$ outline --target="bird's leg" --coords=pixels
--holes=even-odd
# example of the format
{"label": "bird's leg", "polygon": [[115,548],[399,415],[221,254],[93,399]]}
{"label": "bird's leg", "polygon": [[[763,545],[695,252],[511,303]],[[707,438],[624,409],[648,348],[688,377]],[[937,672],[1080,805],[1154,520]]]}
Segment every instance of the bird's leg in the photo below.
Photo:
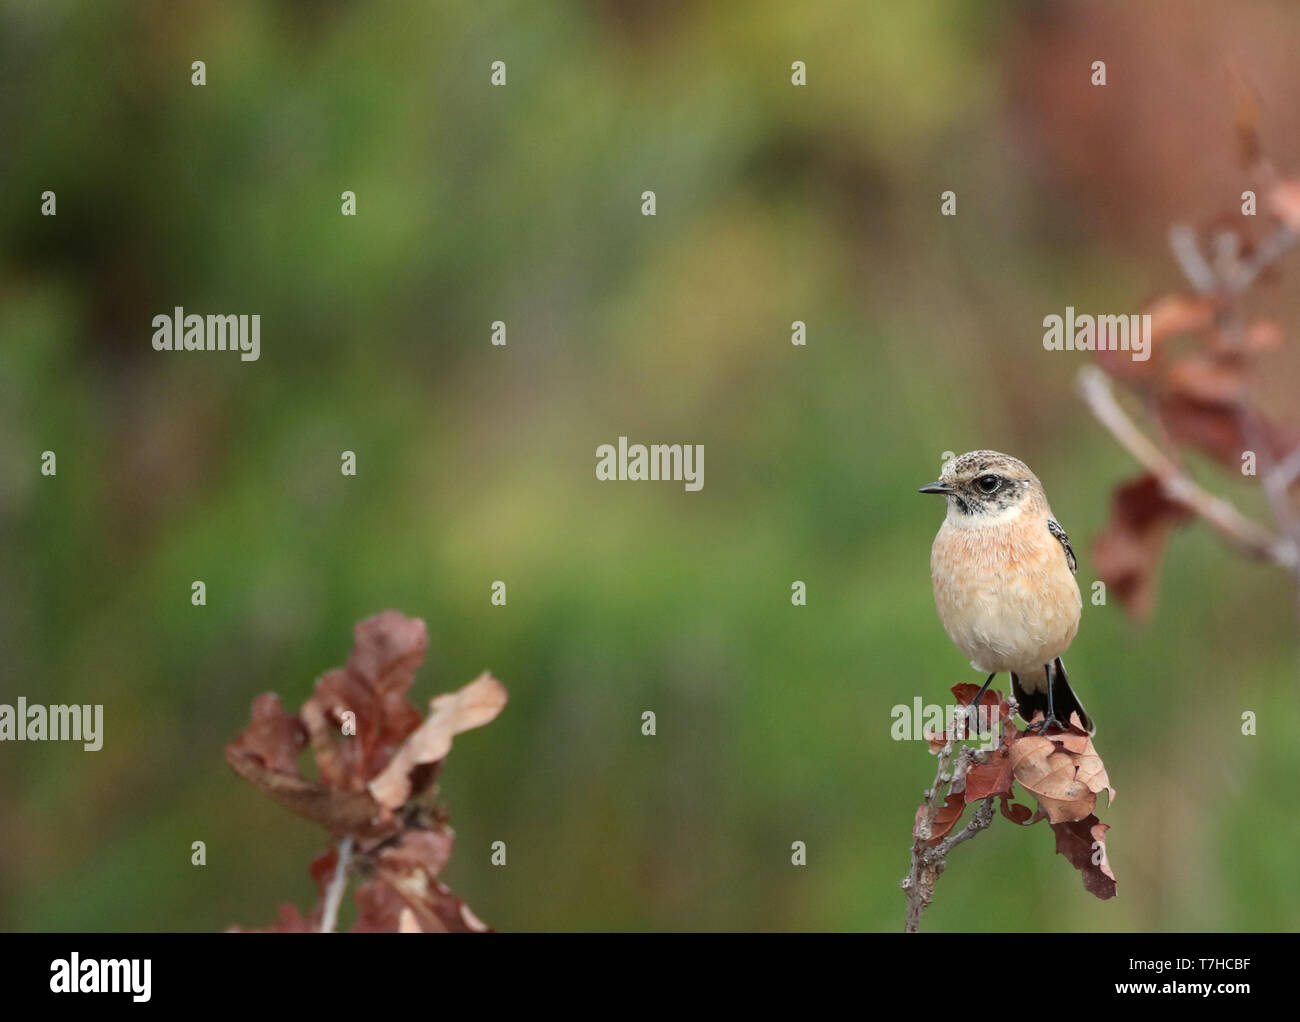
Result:
{"label": "bird's leg", "polygon": [[996,676],[997,672],[993,672],[988,677],[972,701],[967,708],[967,714],[970,724],[974,726],[976,735],[980,734],[978,722],[978,707],[983,696],[988,689],[992,681]]}
{"label": "bird's leg", "polygon": [[1053,688],[1053,663],[1044,666],[1047,689],[1047,698],[1048,706],[1046,718],[1038,724],[1030,726],[1029,731],[1044,734],[1050,726],[1055,725],[1058,729],[1066,730],[1054,713]]}

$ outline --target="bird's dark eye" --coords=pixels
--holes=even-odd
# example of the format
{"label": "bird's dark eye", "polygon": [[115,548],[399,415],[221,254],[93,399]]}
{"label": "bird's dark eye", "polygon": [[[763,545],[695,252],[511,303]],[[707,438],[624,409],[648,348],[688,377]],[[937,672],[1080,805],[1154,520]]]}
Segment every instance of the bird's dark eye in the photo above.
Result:
{"label": "bird's dark eye", "polygon": [[992,474],[987,474],[976,479],[976,484],[980,491],[986,494],[991,494],[995,492],[1001,484],[1001,480],[999,476]]}

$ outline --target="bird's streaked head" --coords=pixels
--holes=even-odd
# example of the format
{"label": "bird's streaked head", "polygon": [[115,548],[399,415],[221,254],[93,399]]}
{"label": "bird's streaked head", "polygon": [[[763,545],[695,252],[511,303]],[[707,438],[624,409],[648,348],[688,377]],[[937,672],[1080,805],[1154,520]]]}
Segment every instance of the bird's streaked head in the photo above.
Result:
{"label": "bird's streaked head", "polygon": [[939,480],[920,488],[919,492],[945,495],[948,502],[948,519],[955,524],[988,524],[1000,519],[1013,516],[1030,507],[1047,506],[1040,482],[1027,465],[1015,458],[997,451],[981,450],[966,453],[946,461]]}

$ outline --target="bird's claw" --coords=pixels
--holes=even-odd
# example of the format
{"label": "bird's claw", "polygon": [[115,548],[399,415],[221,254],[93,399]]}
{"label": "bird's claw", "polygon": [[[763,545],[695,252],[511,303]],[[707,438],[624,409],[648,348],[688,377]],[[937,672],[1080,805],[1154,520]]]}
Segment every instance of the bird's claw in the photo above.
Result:
{"label": "bird's claw", "polygon": [[1026,733],[1033,734],[1042,735],[1046,732],[1048,728],[1054,725],[1058,730],[1063,731],[1067,730],[1066,726],[1062,724],[1058,718],[1052,715],[1039,722],[1031,723],[1026,729]]}

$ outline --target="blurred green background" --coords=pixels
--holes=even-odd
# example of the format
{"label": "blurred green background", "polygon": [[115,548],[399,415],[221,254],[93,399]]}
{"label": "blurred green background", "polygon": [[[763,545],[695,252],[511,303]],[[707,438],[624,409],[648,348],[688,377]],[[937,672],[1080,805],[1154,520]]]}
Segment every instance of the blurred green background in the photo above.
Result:
{"label": "blurred green background", "polygon": [[[0,745],[0,929],[209,930],[271,923],[279,903],[315,901],[306,866],[327,839],[235,777],[221,755],[263,690],[298,708],[318,674],[345,661],[355,621],[391,606],[428,622],[431,650],[411,695],[419,705],[491,668],[512,696],[500,720],[458,739],[442,781],[459,844],[444,879],[499,930],[902,929],[911,819],[935,764],[923,744],[890,741],[891,708],[978,678],[944,636],[933,609],[927,555],[943,509],[914,490],[937,475],[943,451],[1001,448],[1034,466],[1079,551],[1081,589],[1093,581],[1088,547],[1131,463],[1076,399],[1072,381],[1087,355],[1043,351],[1041,317],[1065,308],[1120,313],[1181,284],[1164,242],[1169,223],[1237,209],[1240,189],[1225,65],[1246,71],[1263,98],[1262,134],[1282,169],[1300,167],[1300,12],[1279,4],[640,2],[64,2],[0,4],[0,514],[5,536],[0,701],[104,703],[103,751],[56,743]],[[1152,621],[1089,604],[1068,662],[1120,798],[1103,817],[1120,895],[1104,904],[1087,895],[1044,824],[1022,831],[1003,821],[952,855],[925,929],[1295,929],[1300,919],[1295,599],[1282,572],[1243,562],[1196,525],[1173,537]],[[152,351],[150,318],[173,308],[262,315],[262,358]],[[597,482],[594,448],[617,440],[705,445],[705,487]],[[1295,348],[1274,357],[1263,397],[1277,411],[1295,407]],[[1256,299],[1294,330],[1294,283]],[[1253,487],[1203,473],[1216,488],[1259,513]],[[1094,59],[1108,61],[1108,85],[1088,85]],[[808,322],[807,348],[790,345],[791,321]],[[508,607],[488,603],[494,579],[508,582]],[[340,451],[357,451],[357,477],[340,475]],[[491,61],[507,62],[508,85],[489,86]],[[488,343],[493,320],[508,323],[508,347]],[[58,453],[57,477],[38,474],[44,449]],[[1240,735],[1243,710],[1259,714],[1259,736]],[[958,216],[938,216],[945,189],[957,192]],[[790,85],[791,61],[807,62],[808,86]],[[340,216],[342,190],[356,191],[358,216]],[[44,190],[57,192],[57,217],[38,215]],[[808,606],[791,606],[792,580],[808,583]],[[207,582],[207,607],[190,605],[192,580]],[[642,711],[657,712],[658,736],[640,735]],[[190,865],[192,841],[207,842],[208,866]],[[191,61],[206,61],[207,86],[190,85]],[[508,843],[509,866],[489,865],[496,840]],[[657,192],[657,217],[639,214],[645,189]],[[807,842],[808,866],[790,865],[794,840]]]}

